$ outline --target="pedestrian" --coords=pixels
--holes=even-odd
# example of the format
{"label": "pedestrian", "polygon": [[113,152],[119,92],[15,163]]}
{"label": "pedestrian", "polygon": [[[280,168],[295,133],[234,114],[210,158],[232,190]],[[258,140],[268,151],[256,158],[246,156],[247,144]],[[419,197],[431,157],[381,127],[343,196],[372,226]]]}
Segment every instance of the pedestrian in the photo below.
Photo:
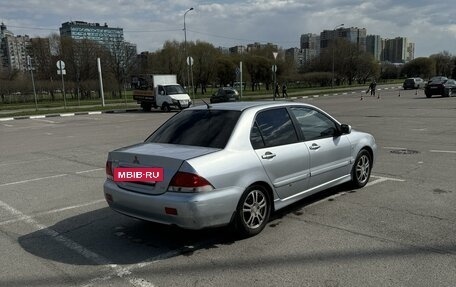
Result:
{"label": "pedestrian", "polygon": [[283,98],[288,97],[287,92],[287,86],[285,82],[284,82],[282,86],[282,96],[285,97]]}
{"label": "pedestrian", "polygon": [[277,81],[275,88],[274,97],[280,97],[279,88],[279,84]]}
{"label": "pedestrian", "polygon": [[375,78],[370,84],[368,89],[366,93],[370,91],[371,96],[375,96],[376,88],[376,83]]}

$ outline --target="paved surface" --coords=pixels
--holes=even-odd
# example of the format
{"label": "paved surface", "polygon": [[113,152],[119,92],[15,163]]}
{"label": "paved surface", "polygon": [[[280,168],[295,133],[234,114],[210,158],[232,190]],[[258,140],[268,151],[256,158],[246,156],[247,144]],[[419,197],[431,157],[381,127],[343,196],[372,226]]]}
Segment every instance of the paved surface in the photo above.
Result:
{"label": "paved surface", "polygon": [[456,279],[456,169],[456,98],[425,98],[422,92],[402,91],[388,89],[379,91],[379,98],[359,93],[327,97],[298,99],[319,106],[354,128],[371,132],[377,139],[379,154],[370,183],[365,188],[354,191],[339,187],[298,203],[276,214],[262,233],[252,238],[238,241],[224,228],[201,231],[188,231],[135,220],[112,212],[104,202],[102,188],[106,155],[109,150],[141,141],[172,114],[156,112],[147,113],[139,112],[15,120],[0,122],[0,282],[1,286],[318,286],[454,286]]}

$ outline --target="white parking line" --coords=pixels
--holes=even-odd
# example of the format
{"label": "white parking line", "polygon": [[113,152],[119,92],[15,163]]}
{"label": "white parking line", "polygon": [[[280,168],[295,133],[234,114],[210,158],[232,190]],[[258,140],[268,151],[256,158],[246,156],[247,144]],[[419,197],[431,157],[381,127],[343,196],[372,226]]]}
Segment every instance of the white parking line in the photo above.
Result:
{"label": "white parking line", "polygon": [[8,186],[13,185],[25,183],[42,180],[66,176],[69,174],[60,174],[56,175],[45,177],[38,178],[25,180],[14,182],[7,183],[1,184],[0,183],[0,187]]}
{"label": "white parking line", "polygon": [[444,150],[430,150],[430,152],[435,153],[456,153],[456,151]]}
{"label": "white parking line", "polygon": [[[365,187],[374,186],[372,185],[378,184],[386,181],[390,181],[403,182],[406,180],[395,178],[386,177],[371,175],[371,178],[376,178],[375,180],[371,181],[368,182]],[[305,207],[309,207],[314,206],[316,205],[328,201],[326,200],[335,199],[346,194],[349,192],[341,192],[328,197],[310,204]]]}
{"label": "white parking line", "polygon": [[105,170],[102,168],[98,168],[96,169],[87,170],[76,172],[76,174],[90,173],[96,171]]}
{"label": "white parking line", "polygon": [[43,158],[41,159],[30,160],[24,161],[20,161],[5,163],[0,163],[0,166],[10,165],[21,164],[33,162],[40,161],[49,160],[52,158]]}
{"label": "white parking line", "polygon": [[106,258],[86,248],[72,240],[64,236],[42,224],[38,223],[37,221],[5,203],[2,201],[0,201],[0,207],[8,212],[13,215],[25,219],[23,220],[38,231],[42,232],[46,235],[60,243],[67,248],[75,252],[81,256],[103,267],[109,267],[114,270],[115,276],[126,279],[128,282],[134,286],[143,287],[150,287],[154,286],[153,284],[144,279],[131,276],[131,271],[112,263]]}
{"label": "white parking line", "polygon": [[97,204],[100,203],[105,202],[105,199],[99,199],[101,200],[97,200],[77,205],[70,206],[43,212],[38,213],[32,216],[28,216],[20,217],[0,222],[0,226],[2,226],[22,221],[26,220],[30,218],[35,218],[41,216],[48,215],[61,212],[84,207]]}
{"label": "white parking line", "polygon": [[[71,174],[58,174],[56,175],[38,178],[31,179],[8,183],[0,184],[0,187],[8,186],[13,185],[37,181],[62,177],[70,175]],[[75,172],[74,174],[79,174],[88,173],[96,171],[105,170],[102,168],[96,168],[98,169],[93,169]]]}

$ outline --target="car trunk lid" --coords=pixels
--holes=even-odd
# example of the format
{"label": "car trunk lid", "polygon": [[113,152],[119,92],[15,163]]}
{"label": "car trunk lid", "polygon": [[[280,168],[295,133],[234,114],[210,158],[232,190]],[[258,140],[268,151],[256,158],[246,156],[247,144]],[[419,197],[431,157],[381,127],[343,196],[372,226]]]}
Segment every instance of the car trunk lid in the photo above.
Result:
{"label": "car trunk lid", "polygon": [[179,169],[184,161],[193,158],[214,152],[220,149],[194,146],[154,143],[143,143],[112,151],[109,155],[109,159],[112,163],[112,170],[118,167],[129,168],[141,168],[146,167],[163,168],[164,174],[163,182],[131,182],[127,181],[115,183],[120,187],[130,191],[153,195],[163,194],[167,191],[170,181]]}

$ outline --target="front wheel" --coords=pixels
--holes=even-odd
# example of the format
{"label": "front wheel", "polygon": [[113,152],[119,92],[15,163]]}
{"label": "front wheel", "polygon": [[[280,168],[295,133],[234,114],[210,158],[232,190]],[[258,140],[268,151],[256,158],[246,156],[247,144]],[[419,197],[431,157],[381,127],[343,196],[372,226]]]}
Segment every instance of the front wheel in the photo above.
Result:
{"label": "front wheel", "polygon": [[352,186],[355,188],[361,188],[365,186],[369,180],[371,172],[372,164],[372,159],[370,154],[367,150],[363,149],[358,154],[356,158],[355,163],[352,170]]}
{"label": "front wheel", "polygon": [[170,112],[171,110],[171,108],[168,103],[163,103],[162,107],[161,109],[166,112]]}
{"label": "front wheel", "polygon": [[271,211],[271,201],[265,188],[259,185],[255,185],[246,189],[241,198],[238,204],[234,220],[234,226],[237,233],[242,237],[251,237],[261,232],[268,222]]}

